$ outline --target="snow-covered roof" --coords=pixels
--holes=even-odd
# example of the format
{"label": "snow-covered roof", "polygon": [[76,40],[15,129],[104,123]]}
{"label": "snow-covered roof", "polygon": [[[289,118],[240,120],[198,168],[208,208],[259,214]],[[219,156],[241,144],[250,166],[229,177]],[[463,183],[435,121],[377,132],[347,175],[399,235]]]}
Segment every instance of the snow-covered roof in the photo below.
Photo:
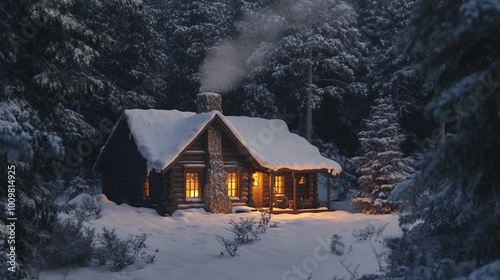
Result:
{"label": "snow-covered roof", "polygon": [[149,110],[133,109],[124,111],[122,116],[126,121],[140,153],[147,161],[148,169],[162,170],[169,166],[217,115],[250,154],[262,167],[274,170],[285,169],[302,170],[327,169],[333,174],[339,174],[342,169],[338,163],[322,156],[317,149],[303,138],[290,132],[285,122],[281,120],[272,120],[250,117],[227,117],[216,111],[198,114],[191,112],[183,112],[175,110]]}

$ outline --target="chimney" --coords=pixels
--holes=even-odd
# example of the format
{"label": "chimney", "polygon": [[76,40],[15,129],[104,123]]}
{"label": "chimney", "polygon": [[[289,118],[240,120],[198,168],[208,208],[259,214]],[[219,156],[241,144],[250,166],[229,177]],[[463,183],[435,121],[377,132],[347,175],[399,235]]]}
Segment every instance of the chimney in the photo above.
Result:
{"label": "chimney", "polygon": [[[228,195],[228,191],[226,182],[227,174],[224,167],[222,148],[222,139],[220,127],[219,128],[213,124],[207,128],[206,137],[206,156],[205,163],[206,167],[204,177],[204,186],[203,197],[206,211],[213,213],[231,213],[232,207],[232,203]],[[199,114],[216,110],[222,113],[222,96],[216,93],[206,92],[204,93],[198,93],[196,101],[196,113]]]}
{"label": "chimney", "polygon": [[211,111],[216,110],[222,113],[222,98],[220,94],[209,92],[204,92],[206,93],[201,93],[197,94],[196,105],[196,113],[198,114]]}

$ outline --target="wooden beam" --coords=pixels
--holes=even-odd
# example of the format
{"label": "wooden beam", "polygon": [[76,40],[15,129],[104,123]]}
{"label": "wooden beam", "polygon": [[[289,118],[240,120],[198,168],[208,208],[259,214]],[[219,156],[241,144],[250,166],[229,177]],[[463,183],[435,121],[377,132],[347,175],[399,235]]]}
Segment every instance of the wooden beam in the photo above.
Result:
{"label": "wooden beam", "polygon": [[293,200],[294,198],[293,208],[294,212],[297,208],[297,178],[296,179],[295,174],[296,173],[292,172],[293,184]]}
{"label": "wooden beam", "polygon": [[329,210],[331,210],[330,205],[330,196],[331,192],[330,187],[330,178],[331,176],[330,172],[327,172],[327,199],[326,203],[328,211]]}
{"label": "wooden beam", "polygon": [[273,198],[274,194],[273,181],[272,171],[270,171],[269,174],[269,191],[270,195],[269,202],[269,211],[272,212],[273,210]]}

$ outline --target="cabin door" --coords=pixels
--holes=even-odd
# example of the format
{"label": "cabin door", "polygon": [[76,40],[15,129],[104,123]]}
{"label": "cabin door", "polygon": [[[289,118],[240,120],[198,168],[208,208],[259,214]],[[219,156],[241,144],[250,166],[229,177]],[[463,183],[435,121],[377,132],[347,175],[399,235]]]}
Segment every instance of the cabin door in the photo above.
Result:
{"label": "cabin door", "polygon": [[253,199],[255,204],[255,208],[262,208],[263,206],[263,173],[257,172],[252,174],[252,178],[254,179],[253,186]]}

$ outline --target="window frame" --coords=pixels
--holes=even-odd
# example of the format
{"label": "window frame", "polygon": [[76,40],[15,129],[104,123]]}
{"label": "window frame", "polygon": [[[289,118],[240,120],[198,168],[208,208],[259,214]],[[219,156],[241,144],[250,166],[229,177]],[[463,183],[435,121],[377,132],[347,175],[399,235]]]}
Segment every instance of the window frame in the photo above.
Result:
{"label": "window frame", "polygon": [[[183,181],[184,189],[184,201],[202,201],[203,195],[203,169],[201,168],[184,168],[184,183]],[[198,173],[198,197],[188,197],[187,174],[190,173]]]}
{"label": "window frame", "polygon": [[[285,194],[285,175],[281,174],[276,174],[278,175],[274,175],[273,182],[274,180],[273,188],[275,196],[277,194]],[[280,190],[283,192],[278,192],[277,183],[277,182],[281,181],[282,185],[281,183]],[[277,180],[278,177],[282,178],[280,179],[282,180]]]}
{"label": "window frame", "polygon": [[231,196],[229,195],[229,191],[228,178],[226,180],[226,185],[228,189],[227,192],[227,196],[231,197],[240,199],[240,190],[241,172],[241,167],[237,166],[232,166],[230,167],[226,167],[225,169],[227,174],[231,173],[235,173],[236,175],[236,196]]}
{"label": "window frame", "polygon": [[[236,198],[240,199],[240,177],[241,179],[240,173],[240,169],[236,168],[228,168],[230,169],[226,169],[227,175],[228,173],[228,177],[226,180],[226,185],[228,188],[228,193],[227,193],[230,198]],[[236,178],[235,179],[235,192],[236,196],[231,196],[229,192],[229,173],[234,173]]]}

